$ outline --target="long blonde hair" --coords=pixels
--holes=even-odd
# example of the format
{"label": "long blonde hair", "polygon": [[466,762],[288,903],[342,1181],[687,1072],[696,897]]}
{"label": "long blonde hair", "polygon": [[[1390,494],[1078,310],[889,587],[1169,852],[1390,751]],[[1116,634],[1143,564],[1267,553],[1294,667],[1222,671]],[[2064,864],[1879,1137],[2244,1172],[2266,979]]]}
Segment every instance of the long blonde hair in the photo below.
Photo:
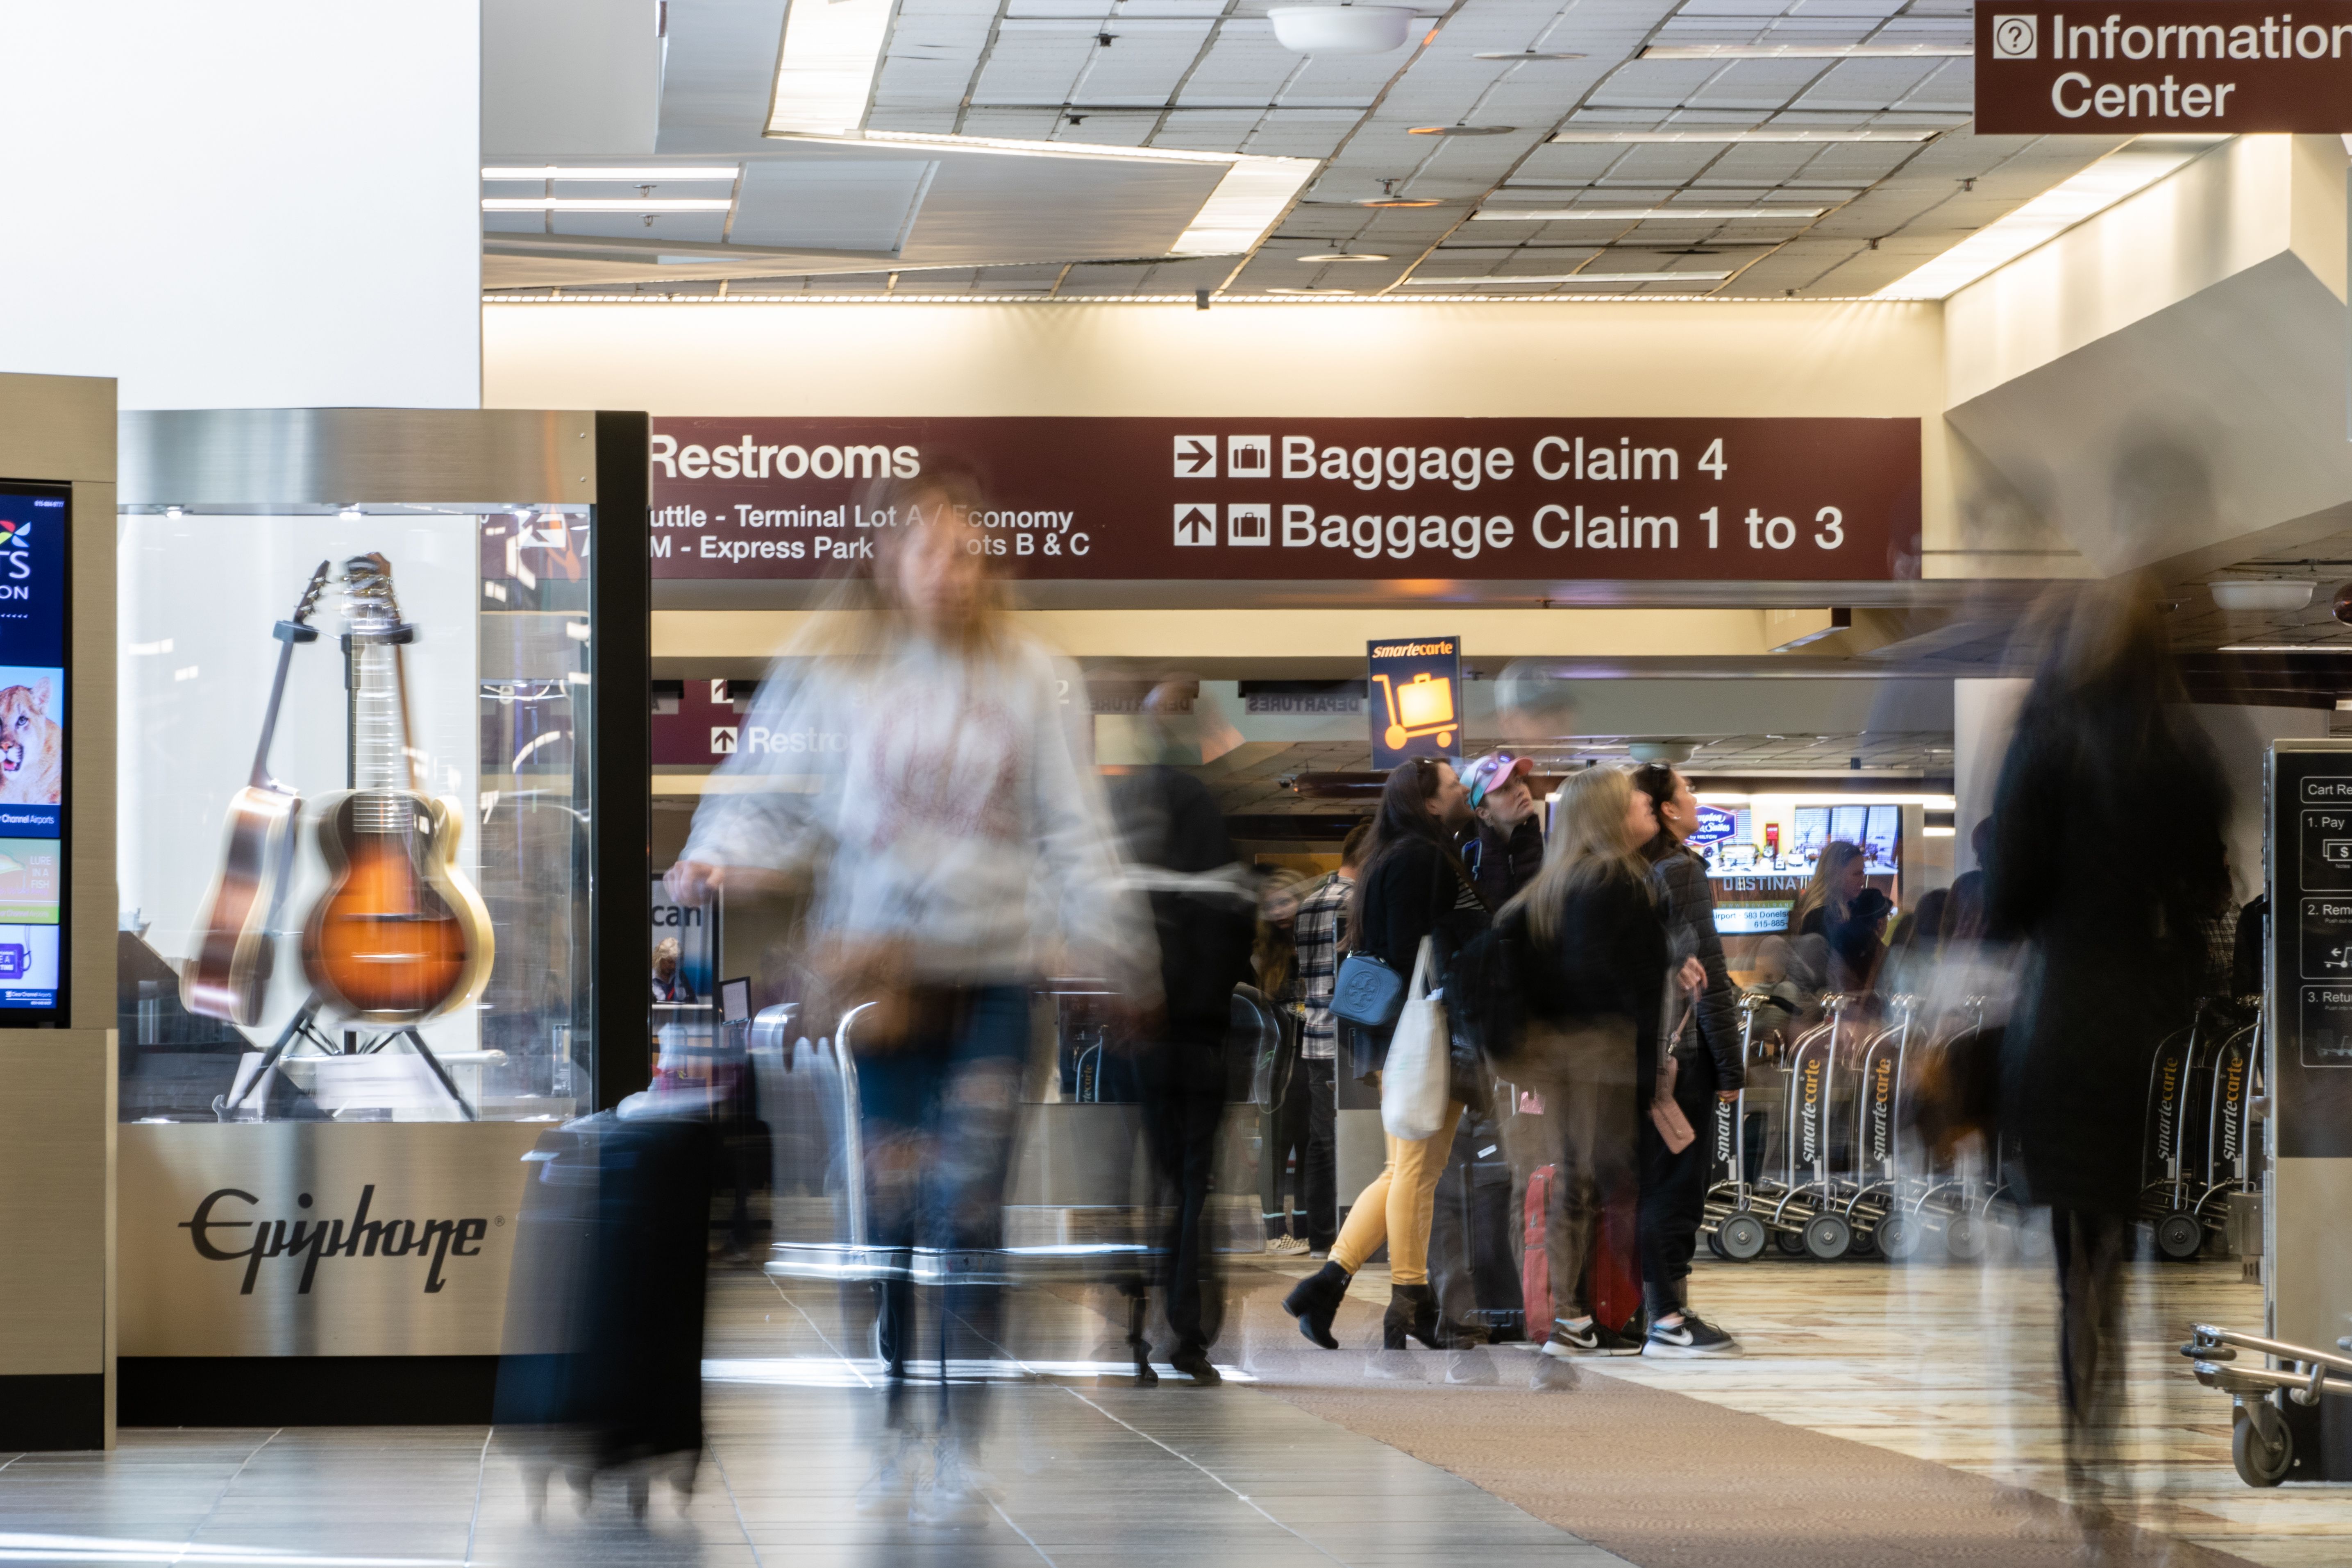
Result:
{"label": "long blonde hair", "polygon": [[1559,791],[1543,864],[1538,875],[1511,900],[1506,910],[1521,907],[1537,941],[1549,943],[1555,936],[1568,899],[1585,887],[1619,873],[1642,883],[1646,874],[1627,826],[1633,786],[1631,773],[1613,766],[1595,766],[1569,778]]}
{"label": "long blonde hair", "polygon": [[1788,919],[1787,931],[1791,938],[1800,933],[1803,923],[1816,909],[1826,910],[1825,923],[1833,927],[1843,922],[1847,908],[1837,889],[1845,869],[1864,854],[1861,847],[1848,841],[1833,840],[1825,844],[1818,858],[1813,879],[1792,905]]}

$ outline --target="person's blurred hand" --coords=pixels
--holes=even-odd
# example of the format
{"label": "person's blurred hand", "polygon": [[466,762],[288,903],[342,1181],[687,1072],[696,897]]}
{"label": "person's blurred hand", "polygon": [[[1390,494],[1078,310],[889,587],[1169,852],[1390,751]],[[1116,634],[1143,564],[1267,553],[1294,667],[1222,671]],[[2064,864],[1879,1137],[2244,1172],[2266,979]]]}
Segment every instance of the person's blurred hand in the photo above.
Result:
{"label": "person's blurred hand", "polygon": [[1684,962],[1679,975],[1680,981],[1685,989],[1695,994],[1704,991],[1706,984],[1706,974],[1704,967],[1696,956],[1689,956]]}
{"label": "person's blurred hand", "polygon": [[1717,1099],[1726,1103],[1731,1103],[1738,1100],[1741,1090],[1718,1090]]}
{"label": "person's blurred hand", "polygon": [[698,861],[681,860],[673,865],[665,875],[665,888],[672,900],[683,905],[698,906],[709,903],[723,886],[726,872],[723,867]]}

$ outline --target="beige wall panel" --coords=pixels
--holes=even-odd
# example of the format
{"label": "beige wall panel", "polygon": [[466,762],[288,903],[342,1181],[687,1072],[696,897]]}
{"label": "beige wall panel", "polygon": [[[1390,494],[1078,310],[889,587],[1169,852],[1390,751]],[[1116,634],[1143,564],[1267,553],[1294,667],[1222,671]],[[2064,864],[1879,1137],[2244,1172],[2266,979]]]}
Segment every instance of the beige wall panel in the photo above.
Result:
{"label": "beige wall panel", "polygon": [[106,1337],[110,1123],[113,1031],[0,1031],[0,1079],[9,1089],[0,1099],[0,1375],[97,1373],[107,1369]]}
{"label": "beige wall panel", "polygon": [[1944,437],[1941,307],[1890,301],[1587,303],[1222,305],[1204,313],[1186,304],[496,304],[484,308],[485,405],[641,408],[667,416],[1919,416],[1928,549],[1944,548],[1950,489]]}
{"label": "beige wall panel", "polygon": [[0,477],[56,482],[93,481],[112,484],[116,467],[116,382],[107,377],[12,375],[5,376],[6,417],[0,420]]}
{"label": "beige wall panel", "polygon": [[[1363,644],[1412,626],[1461,636],[1465,648],[1481,661],[1520,657],[1754,657],[1767,651],[1760,610],[1474,610],[1444,604],[1360,609],[1260,611],[1220,610],[1024,611],[1014,618],[1071,658],[1164,660],[1304,658],[1360,653]],[[763,658],[776,653],[824,611],[655,611],[652,657],[659,658]]]}

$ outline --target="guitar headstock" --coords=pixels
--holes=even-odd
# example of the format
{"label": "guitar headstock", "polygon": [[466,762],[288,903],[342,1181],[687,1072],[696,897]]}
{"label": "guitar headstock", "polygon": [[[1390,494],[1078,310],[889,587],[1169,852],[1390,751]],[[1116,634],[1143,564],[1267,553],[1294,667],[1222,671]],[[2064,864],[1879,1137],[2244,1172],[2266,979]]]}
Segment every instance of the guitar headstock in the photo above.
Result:
{"label": "guitar headstock", "polygon": [[371,553],[348,559],[343,564],[344,610],[346,620],[353,633],[386,633],[401,626],[401,617],[393,584],[391,564],[382,553]]}
{"label": "guitar headstock", "polygon": [[329,581],[332,564],[331,561],[322,560],[316,568],[290,619],[296,626],[307,626]]}

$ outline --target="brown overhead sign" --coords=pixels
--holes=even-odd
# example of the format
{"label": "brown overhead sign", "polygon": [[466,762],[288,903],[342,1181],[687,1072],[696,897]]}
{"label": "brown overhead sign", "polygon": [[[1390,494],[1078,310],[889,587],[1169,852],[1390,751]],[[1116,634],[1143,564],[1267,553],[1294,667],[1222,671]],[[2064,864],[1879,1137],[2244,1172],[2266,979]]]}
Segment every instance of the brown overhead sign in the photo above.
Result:
{"label": "brown overhead sign", "polygon": [[816,579],[870,562],[880,531],[899,525],[886,487],[950,467],[979,470],[990,491],[975,543],[1014,576],[1046,579],[1234,580],[1382,579],[1887,580],[1920,574],[1920,422],[1915,418],[1186,418],[1006,416],[948,418],[657,418],[651,441],[654,577]]}
{"label": "brown overhead sign", "polygon": [[2118,5],[2077,4],[2063,0],[1979,0],[1975,12],[1975,131],[1980,134],[2229,134],[2256,132],[2340,133],[2352,131],[2352,0],[2306,0],[2285,10],[2246,0],[2133,0]]}

